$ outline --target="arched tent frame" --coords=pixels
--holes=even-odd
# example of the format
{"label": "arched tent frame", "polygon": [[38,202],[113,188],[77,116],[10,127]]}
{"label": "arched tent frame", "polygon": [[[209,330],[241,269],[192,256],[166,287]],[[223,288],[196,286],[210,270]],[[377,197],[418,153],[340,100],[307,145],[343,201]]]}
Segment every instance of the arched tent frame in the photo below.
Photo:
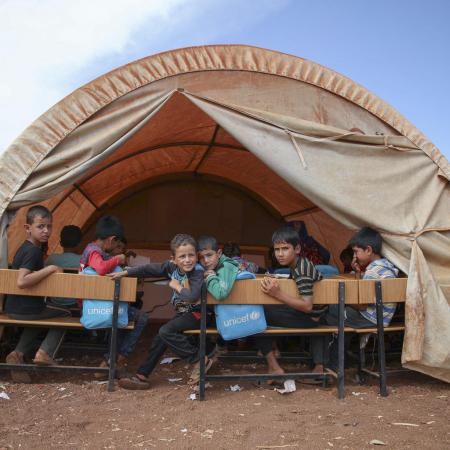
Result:
{"label": "arched tent frame", "polygon": [[[351,230],[369,223],[382,233],[385,241],[384,254],[409,275],[406,309],[406,331],[402,360],[406,366],[450,380],[449,252],[450,244],[450,166],[435,146],[404,118],[377,97],[345,77],[309,61],[276,52],[243,46],[208,46],[171,51],[135,62],[107,74],[75,91],[34,122],[2,155],[0,162],[2,188],[0,198],[2,249],[2,264],[6,261],[6,228],[11,212],[21,206],[61,196],[98,208],[128,184],[125,178],[161,176],[172,171],[195,172],[198,164],[206,174],[221,174],[235,183],[242,183],[239,177],[247,177],[245,185],[259,193],[283,215],[294,217],[309,208],[318,208]],[[110,176],[100,180],[98,169],[121,165],[129,172],[115,184]],[[144,149],[158,147],[158,158],[144,158]],[[239,147],[239,157],[230,158],[230,150]],[[234,170],[227,170],[235,161],[243,162]],[[223,142],[216,140],[223,129]],[[261,174],[266,174],[265,183],[260,182]]]}

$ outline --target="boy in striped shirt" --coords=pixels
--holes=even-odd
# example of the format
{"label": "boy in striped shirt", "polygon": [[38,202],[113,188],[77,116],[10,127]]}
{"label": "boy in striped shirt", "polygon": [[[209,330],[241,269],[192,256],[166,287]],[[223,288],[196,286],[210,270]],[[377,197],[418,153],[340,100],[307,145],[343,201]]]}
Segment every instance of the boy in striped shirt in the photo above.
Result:
{"label": "boy in striped shirt", "polygon": [[[349,242],[349,246],[353,251],[353,255],[352,268],[355,272],[356,279],[374,279],[397,278],[399,270],[389,261],[381,256],[382,242],[381,234],[369,227],[365,227],[360,230],[353,236]],[[375,303],[368,305],[363,305],[363,309],[351,306],[345,306],[345,326],[356,328],[363,328],[372,327],[377,324],[376,309]],[[385,327],[389,325],[395,312],[396,307],[396,303],[383,303],[383,323]],[[338,305],[330,305],[326,318],[327,323],[334,326],[338,324]],[[330,360],[329,367],[333,369],[337,366],[337,341],[333,340],[330,349]],[[346,338],[345,343],[346,347],[350,346],[350,341]]]}
{"label": "boy in striped shirt", "polygon": [[[266,321],[269,326],[293,328],[310,328],[319,326],[319,319],[322,312],[314,309],[313,300],[313,284],[321,279],[322,275],[318,272],[313,263],[306,258],[300,256],[301,249],[299,236],[295,229],[288,227],[282,227],[274,232],[272,239],[275,256],[280,265],[290,267],[290,278],[293,278],[297,286],[299,296],[292,296],[281,290],[277,278],[265,277],[261,283],[262,291],[280,301],[280,305],[264,305]],[[266,359],[270,373],[283,374],[284,370],[279,365],[272,347],[272,338],[256,336],[256,345]],[[321,336],[310,338],[314,366],[313,373],[323,373],[323,344]]]}

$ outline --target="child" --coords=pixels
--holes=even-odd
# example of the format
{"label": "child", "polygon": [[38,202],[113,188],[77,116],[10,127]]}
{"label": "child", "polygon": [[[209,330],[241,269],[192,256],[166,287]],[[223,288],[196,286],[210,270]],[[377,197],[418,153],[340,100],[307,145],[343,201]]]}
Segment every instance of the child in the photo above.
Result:
{"label": "child", "polygon": [[223,247],[223,255],[224,255],[238,262],[240,271],[246,271],[254,273],[265,273],[264,269],[260,271],[259,267],[256,263],[246,260],[242,258],[241,252],[239,244],[232,242],[226,242]]}
{"label": "child", "polygon": [[[356,279],[360,279],[364,269],[363,279],[372,279],[395,278],[398,276],[398,269],[389,261],[381,256],[382,240],[381,235],[376,231],[366,226],[356,233],[349,242],[349,246],[352,248],[354,257],[352,263],[352,268],[355,272]],[[377,324],[376,312],[376,308],[373,303],[372,305],[364,306],[363,309],[358,310],[350,306],[345,307],[346,315],[345,325],[356,328],[371,327]],[[396,307],[396,303],[385,303],[383,306],[383,320],[384,326],[388,326],[395,312]],[[329,311],[326,317],[327,322],[331,325],[337,325],[337,315],[338,305],[330,305]]]}
{"label": "child", "polygon": [[[117,365],[119,369],[124,369],[127,364],[128,357],[134,350],[140,337],[146,326],[148,321],[148,316],[145,312],[140,310],[135,304],[128,304],[128,320],[134,322],[134,329],[130,331],[119,330],[117,345],[118,350]],[[127,257],[134,253],[126,250],[127,241],[125,237],[119,238],[117,247],[110,253],[111,257],[118,255],[123,254]],[[107,366],[106,361],[109,360],[109,355],[106,355],[106,359],[102,364],[103,368]],[[96,374],[99,379],[103,374]]]}
{"label": "child", "polygon": [[150,389],[149,377],[168,346],[176,354],[189,363],[195,363],[198,359],[198,346],[194,345],[188,337],[183,334],[183,330],[199,328],[200,308],[199,302],[203,280],[203,272],[197,265],[197,244],[194,238],[186,234],[177,234],[172,240],[170,244],[172,260],[161,263],[152,263],[142,266],[128,268],[124,271],[108,275],[113,279],[128,276],[140,278],[149,277],[164,277],[171,280],[169,284],[173,291],[171,301],[176,311],[175,317],[161,327],[152,342],[147,358],[141,365],[133,377],[119,379],[119,386],[128,389]]}
{"label": "child", "polygon": [[[81,230],[78,226],[72,225],[68,225],[63,227],[60,234],[60,244],[63,249],[63,253],[55,253],[50,255],[47,259],[45,263],[46,266],[51,265],[56,265],[64,269],[78,268],[80,264],[81,254],[76,253],[82,238]],[[59,298],[51,298],[50,303],[59,306],[69,306],[77,304],[77,299]]]}
{"label": "child", "polygon": [[60,236],[60,244],[63,249],[63,253],[56,253],[49,255],[45,265],[56,265],[62,268],[78,268],[80,263],[81,255],[77,251],[82,238],[82,233],[80,227],[73,225],[65,225],[61,231]]}
{"label": "child", "polygon": [[96,225],[95,236],[95,240],[87,245],[84,250],[80,259],[80,272],[86,267],[90,267],[95,270],[98,275],[105,275],[111,272],[116,267],[126,263],[126,258],[124,254],[119,254],[112,257],[109,254],[115,251],[120,244],[124,235],[123,228],[119,220],[113,216],[103,216],[98,221]]}
{"label": "child", "polygon": [[[321,275],[310,261],[304,257],[300,257],[301,247],[298,233],[291,227],[283,227],[273,233],[272,240],[275,258],[280,265],[290,267],[290,277],[295,280],[300,297],[293,297],[282,291],[276,278],[265,277],[260,284],[263,292],[279,300],[283,305],[268,305],[264,307],[267,324],[270,326],[306,328],[319,326],[319,318],[313,309],[313,284],[321,279]],[[283,375],[284,371],[278,363],[275,354],[272,349],[272,339],[265,337],[256,337],[256,343],[258,348],[266,358],[270,373]],[[312,372],[323,373],[323,343],[321,337],[311,337],[311,351],[315,366]]]}
{"label": "child", "polygon": [[343,272],[344,274],[353,272],[352,271],[353,255],[353,251],[351,247],[347,246],[340,254],[339,258],[343,266]]}
{"label": "child", "polygon": [[[60,269],[56,265],[51,265],[44,267],[42,244],[47,243],[52,231],[52,215],[46,207],[39,205],[30,208],[27,213],[25,226],[26,234],[26,239],[16,252],[11,267],[19,271],[17,282],[19,288],[26,288],[34,286],[47,277]],[[70,312],[63,308],[46,305],[43,297],[14,295],[7,295],[5,311],[10,318],[21,320],[39,320],[63,316],[70,316]],[[33,361],[40,365],[56,365],[54,358],[64,336],[64,330],[56,329],[50,329],[47,334],[36,354]],[[7,364],[22,364],[24,360],[24,355],[31,351],[35,340],[41,332],[41,328],[25,328],[16,347],[6,358]],[[31,382],[29,374],[23,371],[12,371],[12,377],[15,382]]]}
{"label": "child", "polygon": [[[354,257],[352,263],[352,268],[355,272],[355,277],[359,280],[364,269],[363,279],[372,279],[395,278],[398,276],[398,269],[389,261],[381,256],[382,240],[381,235],[376,231],[366,226],[356,233],[349,242],[349,246],[352,248]],[[377,324],[376,308],[373,304],[366,306],[365,304],[361,310],[351,306],[345,306],[345,326],[356,328],[361,328],[372,327]],[[383,320],[384,326],[388,326],[394,314],[396,307],[396,303],[383,303]],[[326,316],[326,320],[329,325],[338,325],[338,305],[330,305],[329,310]],[[337,343],[334,339],[330,347],[330,368],[335,370],[337,366]],[[346,347],[350,346],[350,341],[346,338],[345,343]]]}
{"label": "child", "polygon": [[201,264],[205,269],[204,276],[208,291],[212,296],[218,300],[224,300],[229,294],[233,286],[239,271],[239,263],[236,261],[222,254],[222,252],[219,248],[217,241],[213,236],[201,236],[198,240],[199,259]]}
{"label": "child", "polygon": [[[216,238],[209,236],[201,236],[198,240],[199,259],[201,264],[205,270],[204,274],[206,286],[209,293],[218,300],[224,300],[230,293],[239,272],[239,263],[236,261],[222,254],[222,250],[219,247]],[[190,384],[198,383],[200,376],[200,368],[198,363],[190,375]],[[217,340],[217,345],[214,351],[220,353],[226,350],[226,342],[219,336]],[[205,368],[207,371],[211,367],[213,360],[207,358]]]}

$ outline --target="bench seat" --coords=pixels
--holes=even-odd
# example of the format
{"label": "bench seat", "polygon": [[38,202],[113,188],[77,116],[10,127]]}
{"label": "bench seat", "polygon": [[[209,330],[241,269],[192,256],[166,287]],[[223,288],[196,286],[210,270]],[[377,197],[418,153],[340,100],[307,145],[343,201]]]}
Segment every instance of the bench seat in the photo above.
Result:
{"label": "bench seat", "polygon": [[[10,318],[9,316],[4,313],[0,313],[0,325],[16,326],[23,327],[33,327],[54,328],[77,329],[85,329],[80,322],[80,318],[76,317],[60,317],[52,318],[41,320],[33,320],[27,321],[22,319],[18,320]],[[134,323],[130,322],[128,326],[122,329],[130,330],[134,329]]]}
{"label": "bench seat", "polygon": [[[314,328],[273,328],[269,327],[260,335],[280,335],[285,336],[290,334],[293,335],[304,335],[330,333],[338,333],[338,327],[322,325]],[[196,329],[192,330],[188,330],[184,331],[185,334],[192,335],[199,335],[201,331],[200,329]],[[206,328],[206,334],[211,335],[215,335],[219,334],[217,329],[213,328]],[[351,332],[355,330],[350,327],[345,327],[344,330],[346,332]]]}

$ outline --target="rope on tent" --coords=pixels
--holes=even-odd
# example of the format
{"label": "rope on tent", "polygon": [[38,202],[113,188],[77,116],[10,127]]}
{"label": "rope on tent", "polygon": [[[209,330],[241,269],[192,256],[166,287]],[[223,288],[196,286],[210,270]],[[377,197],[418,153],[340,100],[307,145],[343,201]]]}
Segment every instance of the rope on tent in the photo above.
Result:
{"label": "rope on tent", "polygon": [[307,169],[307,166],[303,153],[295,139],[291,131],[287,129],[283,130],[287,133],[290,138],[299,157],[301,162],[304,169]]}

